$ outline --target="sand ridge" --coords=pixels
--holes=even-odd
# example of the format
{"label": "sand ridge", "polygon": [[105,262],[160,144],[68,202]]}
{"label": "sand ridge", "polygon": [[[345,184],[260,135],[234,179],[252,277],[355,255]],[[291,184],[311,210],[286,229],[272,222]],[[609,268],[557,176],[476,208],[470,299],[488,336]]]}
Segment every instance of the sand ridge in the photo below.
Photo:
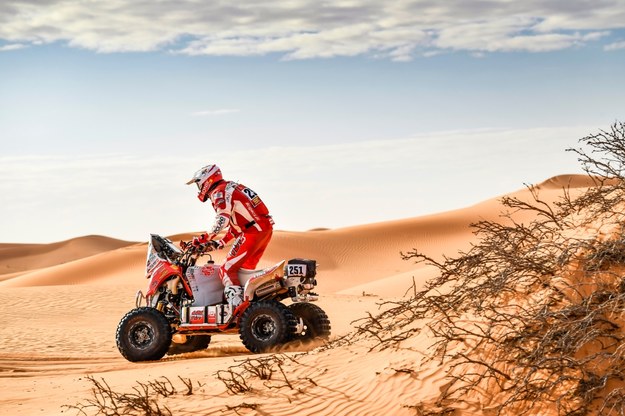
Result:
{"label": "sand ridge", "polygon": [[[122,358],[115,346],[115,329],[121,317],[134,306],[134,295],[137,289],[145,289],[144,271],[146,242],[132,243],[96,236],[88,236],[48,245],[0,244],[0,267],[8,271],[0,283],[0,311],[4,321],[0,333],[0,415],[73,414],[62,407],[89,398],[91,386],[85,377],[91,375],[104,378],[116,389],[129,390],[137,380],[151,380],[165,375],[175,381],[179,375],[200,381],[204,385],[195,395],[167,403],[175,414],[238,414],[225,408],[244,401],[263,403],[263,410],[273,415],[347,415],[414,414],[418,401],[434,397],[444,386],[443,375],[429,356],[427,337],[417,338],[412,352],[382,351],[372,355],[364,345],[345,346],[329,351],[315,351],[304,356],[297,356],[298,350],[291,353],[302,365],[290,367],[289,376],[303,393],[286,389],[262,390],[262,382],[255,394],[243,399],[228,394],[222,383],[214,377],[215,372],[237,364],[237,360],[251,356],[243,347],[237,336],[225,335],[215,336],[208,350],[150,363],[130,363]],[[434,273],[430,268],[401,259],[400,253],[416,249],[435,257],[452,256],[469,248],[475,236],[469,225],[482,219],[507,221],[501,214],[502,207],[498,197],[466,208],[432,215],[330,230],[322,229],[303,232],[277,231],[261,263],[262,267],[293,257],[306,257],[318,260],[319,304],[329,315],[334,339],[353,330],[352,322],[376,310],[385,299],[401,298],[414,282],[419,287]],[[554,200],[566,186],[579,193],[593,184],[582,175],[561,175],[537,185],[543,199]],[[175,241],[189,239],[195,232],[186,232],[169,237]],[[521,198],[531,198],[529,191],[523,188],[509,194]],[[216,252],[213,257],[219,263],[225,252]],[[469,416],[476,409],[466,409]]]}

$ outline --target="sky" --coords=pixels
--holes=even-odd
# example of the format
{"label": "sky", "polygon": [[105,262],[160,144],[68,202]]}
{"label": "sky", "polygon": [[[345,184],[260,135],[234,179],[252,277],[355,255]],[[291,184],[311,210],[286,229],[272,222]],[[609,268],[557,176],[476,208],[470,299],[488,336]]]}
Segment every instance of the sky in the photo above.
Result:
{"label": "sky", "polygon": [[142,242],[151,233],[169,234],[204,231],[212,225],[214,211],[196,199],[196,188],[184,184],[202,165],[217,163],[227,179],[239,181],[255,190],[270,208],[279,230],[300,231],[321,227],[334,228],[414,217],[466,207],[560,174],[582,172],[574,154],[565,149],[579,146],[579,139],[625,119],[625,0],[474,0],[320,1],[316,0],[264,1],[4,0],[0,10],[0,243],[47,243],[92,234]]}

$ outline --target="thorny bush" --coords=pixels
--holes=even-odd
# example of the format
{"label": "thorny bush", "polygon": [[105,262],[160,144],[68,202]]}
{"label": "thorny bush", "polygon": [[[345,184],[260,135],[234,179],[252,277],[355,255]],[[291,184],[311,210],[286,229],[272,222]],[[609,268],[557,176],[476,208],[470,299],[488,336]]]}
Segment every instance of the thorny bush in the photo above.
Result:
{"label": "thorny bush", "polygon": [[[436,267],[439,275],[426,283],[424,288],[401,300],[383,303],[383,313],[357,321],[356,337],[367,337],[374,340],[372,349],[400,347],[408,340],[425,329],[430,331],[435,340],[433,357],[448,369],[449,382],[428,414],[450,414],[455,404],[464,401],[488,402],[484,392],[496,399],[487,405],[500,415],[532,414],[585,415],[625,415],[625,351],[623,327],[625,320],[625,123],[615,123],[610,129],[580,139],[582,147],[568,150],[577,154],[591,186],[580,195],[579,189],[564,187],[560,198],[555,203],[542,200],[540,187],[527,186],[533,198],[526,200],[510,197],[501,199],[505,210],[500,221],[482,221],[472,225],[478,241],[456,257],[437,260],[416,250],[401,254],[403,258]],[[533,213],[531,221],[514,220],[521,213]],[[353,342],[353,337],[338,342]]]}
{"label": "thorny bush", "polygon": [[[92,383],[92,398],[75,405],[65,405],[64,408],[76,410],[81,415],[94,414],[108,416],[134,415],[157,416],[171,416],[172,412],[168,407],[159,403],[159,399],[169,397],[179,393],[170,380],[166,377],[156,380],[145,382],[137,382],[137,386],[133,386],[133,392],[125,393],[114,391],[104,379],[98,380],[91,376],[87,376],[87,380]],[[191,380],[178,376],[188,390],[183,395],[193,395],[193,384]],[[203,386],[198,382],[199,387]]]}

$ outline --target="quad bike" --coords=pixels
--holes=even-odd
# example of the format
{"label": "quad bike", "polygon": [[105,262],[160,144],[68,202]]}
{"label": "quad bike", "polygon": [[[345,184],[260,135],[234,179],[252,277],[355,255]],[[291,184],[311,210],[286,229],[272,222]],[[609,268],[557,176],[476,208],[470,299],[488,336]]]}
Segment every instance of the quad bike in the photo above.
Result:
{"label": "quad bike", "polygon": [[[209,244],[196,247],[190,244],[182,244],[183,250],[166,238],[152,233],[148,246],[146,276],[149,281],[146,295],[138,290],[135,302],[137,306],[123,317],[117,327],[116,340],[119,351],[128,361],[158,360],[166,354],[172,355],[204,349],[208,347],[213,333],[238,333],[245,347],[256,354],[276,349],[292,341],[310,341],[316,339],[327,339],[330,335],[330,323],[327,315],[321,308],[309,302],[317,300],[318,296],[310,291],[316,286],[316,264],[315,260],[299,259],[284,260],[273,266],[260,270],[240,270],[239,278],[244,289],[244,302],[235,308],[224,301],[224,287],[218,274],[219,267],[211,259],[204,265],[196,266],[197,259],[212,249]],[[288,306],[280,301],[291,298],[292,303]]]}

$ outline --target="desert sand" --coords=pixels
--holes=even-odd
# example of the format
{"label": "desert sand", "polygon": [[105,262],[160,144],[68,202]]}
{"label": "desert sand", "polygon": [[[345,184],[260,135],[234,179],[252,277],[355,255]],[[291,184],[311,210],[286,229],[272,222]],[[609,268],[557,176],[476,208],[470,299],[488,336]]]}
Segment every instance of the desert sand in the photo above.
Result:
{"label": "desert sand", "polygon": [[[37,415],[82,414],[73,406],[93,398],[91,377],[105,381],[114,391],[131,392],[138,383],[167,377],[179,392],[161,401],[174,415],[235,414],[285,415],[417,415],[416,404],[435,398],[445,384],[444,372],[428,359],[431,340],[423,332],[410,341],[410,348],[369,351],[369,345],[356,343],[325,348],[302,347],[283,353],[294,360],[285,364],[287,382],[276,375],[273,382],[257,381],[249,393],[233,394],[216,374],[240,363],[245,359],[269,356],[249,354],[236,335],[214,336],[208,350],[165,358],[157,362],[129,363],[118,353],[115,343],[115,331],[120,318],[134,306],[134,295],[138,289],[145,289],[144,270],[146,243],[121,241],[99,236],[87,236],[53,244],[0,244],[0,374],[0,415]],[[482,220],[504,221],[499,196],[476,205],[439,214],[330,230],[322,229],[303,232],[277,231],[260,265],[264,267],[292,257],[312,258],[318,261],[319,304],[328,314],[332,324],[332,340],[354,331],[352,321],[378,311],[380,302],[402,298],[414,283],[418,290],[434,273],[433,268],[403,260],[400,253],[416,249],[438,259],[467,250],[476,237],[469,224]],[[538,184],[542,199],[554,200],[565,185],[579,192],[592,184],[586,176],[562,175]],[[197,230],[182,230],[171,240],[189,239]],[[194,383],[193,395],[185,395],[185,386],[179,376]],[[530,198],[528,189],[521,189],[510,194],[521,198]],[[482,414],[481,410],[468,408],[453,414]],[[85,414],[96,414],[96,408],[86,407]],[[401,371],[408,364],[419,371]],[[214,256],[218,263],[225,253],[218,252]],[[516,220],[527,220],[521,214]]]}

